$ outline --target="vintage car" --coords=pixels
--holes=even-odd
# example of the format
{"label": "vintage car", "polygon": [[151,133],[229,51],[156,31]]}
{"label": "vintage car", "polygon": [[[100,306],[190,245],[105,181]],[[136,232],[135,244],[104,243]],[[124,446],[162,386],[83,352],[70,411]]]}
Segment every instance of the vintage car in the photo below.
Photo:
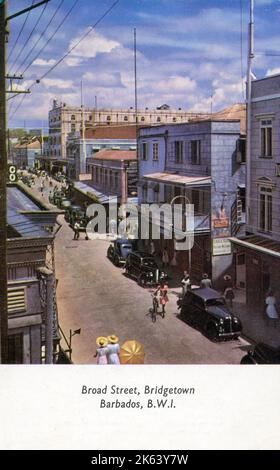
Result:
{"label": "vintage car", "polygon": [[136,279],[139,285],[143,286],[151,285],[155,285],[167,279],[167,273],[160,269],[152,256],[144,252],[135,251],[129,254],[126,261],[125,266],[125,270],[126,274]]}
{"label": "vintage car", "polygon": [[257,345],[248,351],[248,353],[242,358],[240,363],[244,365],[253,364],[280,364],[280,347],[276,348],[266,344],[262,343],[258,343]]}
{"label": "vintage car", "polygon": [[131,240],[125,239],[117,239],[112,242],[108,248],[107,252],[107,256],[116,266],[120,266],[126,263],[126,260],[129,254],[133,251],[134,245],[134,244]]}
{"label": "vintage car", "polygon": [[188,290],[184,297],[177,302],[181,317],[190,325],[195,327],[204,333],[210,340],[236,339],[240,336],[242,329],[242,325],[240,319],[231,313],[226,306],[225,300],[218,292],[213,289],[207,288],[197,288],[190,290]]}

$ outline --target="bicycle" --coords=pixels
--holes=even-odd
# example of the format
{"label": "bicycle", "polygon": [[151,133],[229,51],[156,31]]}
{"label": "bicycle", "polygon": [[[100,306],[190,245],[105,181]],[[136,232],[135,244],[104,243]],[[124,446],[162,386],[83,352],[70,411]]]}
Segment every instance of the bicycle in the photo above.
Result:
{"label": "bicycle", "polygon": [[151,318],[153,323],[156,322],[156,319],[158,311],[158,306],[159,306],[157,298],[152,294],[153,304],[152,308],[149,309],[150,315],[151,313]]}

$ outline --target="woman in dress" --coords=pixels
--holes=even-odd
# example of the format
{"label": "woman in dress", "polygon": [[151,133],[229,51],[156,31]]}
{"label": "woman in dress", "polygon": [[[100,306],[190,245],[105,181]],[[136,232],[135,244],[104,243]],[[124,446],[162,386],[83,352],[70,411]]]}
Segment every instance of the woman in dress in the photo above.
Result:
{"label": "woman in dress", "polygon": [[271,321],[273,323],[275,328],[276,328],[279,319],[279,315],[276,306],[276,299],[274,296],[273,291],[269,291],[265,301],[266,305],[267,324],[269,325]]}
{"label": "woman in dress", "polygon": [[108,339],[105,337],[98,337],[96,340],[97,350],[96,348],[96,353],[94,357],[97,357],[97,364],[100,365],[106,365],[108,364],[107,357],[108,352],[107,348],[108,344]]}
{"label": "woman in dress", "polygon": [[107,353],[108,364],[112,364],[116,365],[120,364],[119,355],[120,351],[120,347],[118,343],[119,340],[117,336],[116,335],[112,335],[107,337],[108,340]]}
{"label": "woman in dress", "polygon": [[166,304],[167,304],[169,300],[168,295],[168,286],[166,283],[162,283],[160,288],[160,292],[161,296],[160,299],[160,303],[162,306],[162,318],[164,318],[166,312],[165,307],[166,309]]}

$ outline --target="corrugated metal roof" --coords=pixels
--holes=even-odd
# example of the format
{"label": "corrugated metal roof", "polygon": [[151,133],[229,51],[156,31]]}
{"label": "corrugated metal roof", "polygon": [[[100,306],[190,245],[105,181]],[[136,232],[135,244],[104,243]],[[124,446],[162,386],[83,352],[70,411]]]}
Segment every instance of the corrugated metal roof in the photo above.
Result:
{"label": "corrugated metal roof", "polygon": [[148,181],[155,181],[161,183],[166,183],[178,185],[190,186],[211,185],[211,177],[195,176],[189,176],[177,174],[167,173],[163,173],[156,173],[145,175],[144,174],[143,178]]}
{"label": "corrugated metal roof", "polygon": [[30,199],[30,198],[16,187],[7,187],[8,208],[12,210],[19,211],[36,211],[41,210],[41,207]]}
{"label": "corrugated metal roof", "polygon": [[109,203],[109,199],[111,203],[117,203],[118,199],[117,195],[111,195],[102,193],[93,187],[82,182],[76,182],[73,186],[82,192],[86,195],[91,195],[97,198],[98,198],[99,202],[105,204],[105,203]]}
{"label": "corrugated metal roof", "polygon": [[44,230],[41,226],[35,224],[28,218],[24,215],[12,209],[8,209],[7,213],[7,217],[8,225],[12,226],[20,236],[25,237],[45,237],[50,234]]}

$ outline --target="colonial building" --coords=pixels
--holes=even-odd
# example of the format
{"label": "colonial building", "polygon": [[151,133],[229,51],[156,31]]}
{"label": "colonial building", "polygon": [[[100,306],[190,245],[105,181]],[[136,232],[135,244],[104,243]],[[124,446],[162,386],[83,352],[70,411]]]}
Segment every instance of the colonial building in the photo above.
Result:
{"label": "colonial building", "polygon": [[135,198],[137,195],[137,159],[136,150],[103,149],[99,151],[91,158],[87,160],[88,173],[90,173],[92,178],[91,183],[94,188],[100,192],[105,194],[112,195],[116,198],[119,203],[126,203],[128,199]]}
{"label": "colonial building", "polygon": [[56,308],[56,287],[53,248],[55,233],[58,226],[56,222],[58,210],[51,210],[42,203],[37,201],[24,190],[23,185],[17,185],[8,187],[8,229],[7,252],[8,276],[8,362],[12,364],[38,364],[44,362],[53,362],[59,341],[58,323]]}
{"label": "colonial building", "polygon": [[236,277],[236,284],[240,287],[246,288],[246,297],[247,305],[257,312],[263,313],[265,304],[265,298],[269,289],[273,290],[275,295],[280,303],[279,277],[280,267],[280,145],[279,125],[280,121],[280,75],[276,75],[252,81],[251,130],[250,178],[250,200],[248,201],[249,211],[246,230],[248,236],[240,238],[234,237],[233,240],[235,256],[234,260]]}
{"label": "colonial building", "polygon": [[88,158],[92,158],[94,154],[104,149],[121,150],[136,150],[136,125],[127,125],[125,126],[96,127],[85,130],[85,139],[82,139],[81,133],[70,134],[68,137],[66,149],[67,155],[67,175],[72,179],[79,180],[79,176],[87,173],[86,162]]}
{"label": "colonial building", "polygon": [[207,113],[200,113],[188,112],[181,109],[172,109],[167,105],[162,105],[155,109],[146,108],[142,110],[138,110],[136,119],[135,109],[133,107],[126,109],[101,109],[70,106],[65,103],[60,103],[56,100],[53,100],[53,106],[49,113],[49,144],[44,156],[44,161],[43,166],[48,169],[50,165],[54,166],[57,170],[65,170],[67,165],[66,161],[66,142],[69,134],[81,133],[83,126],[85,130],[96,126],[123,125],[141,123],[141,125],[148,125],[171,122],[186,122],[193,118],[204,118],[208,116]]}
{"label": "colonial building", "polygon": [[178,251],[178,247],[174,239],[165,240],[162,232],[160,241],[154,243],[160,251],[165,247],[169,250],[169,257],[173,264],[178,266],[181,272],[185,269],[189,270],[193,281],[199,281],[204,271],[210,274],[217,287],[224,275],[230,268],[232,260],[231,246],[229,239],[233,231],[237,231],[242,223],[242,216],[237,221],[237,215],[245,211],[245,207],[241,200],[244,189],[245,179],[244,155],[240,152],[241,145],[240,120],[217,120],[213,119],[182,124],[166,125],[140,129],[138,141],[139,149],[139,202],[181,204],[194,204],[194,245],[191,251]]}
{"label": "colonial building", "polygon": [[33,168],[35,164],[35,160],[43,153],[43,147],[41,141],[35,137],[31,141],[27,141],[23,143],[16,144],[13,148],[13,157],[12,159],[14,164],[19,168]]}
{"label": "colonial building", "polygon": [[143,125],[151,125],[158,124],[187,122],[191,119],[195,119],[209,117],[209,113],[198,113],[184,110],[181,108],[173,109],[166,104],[164,104],[156,108],[147,108],[137,110],[137,117],[136,115],[135,108],[132,107],[123,109],[119,108],[115,109],[94,109],[90,117],[89,122],[93,125],[124,125],[137,123]]}

